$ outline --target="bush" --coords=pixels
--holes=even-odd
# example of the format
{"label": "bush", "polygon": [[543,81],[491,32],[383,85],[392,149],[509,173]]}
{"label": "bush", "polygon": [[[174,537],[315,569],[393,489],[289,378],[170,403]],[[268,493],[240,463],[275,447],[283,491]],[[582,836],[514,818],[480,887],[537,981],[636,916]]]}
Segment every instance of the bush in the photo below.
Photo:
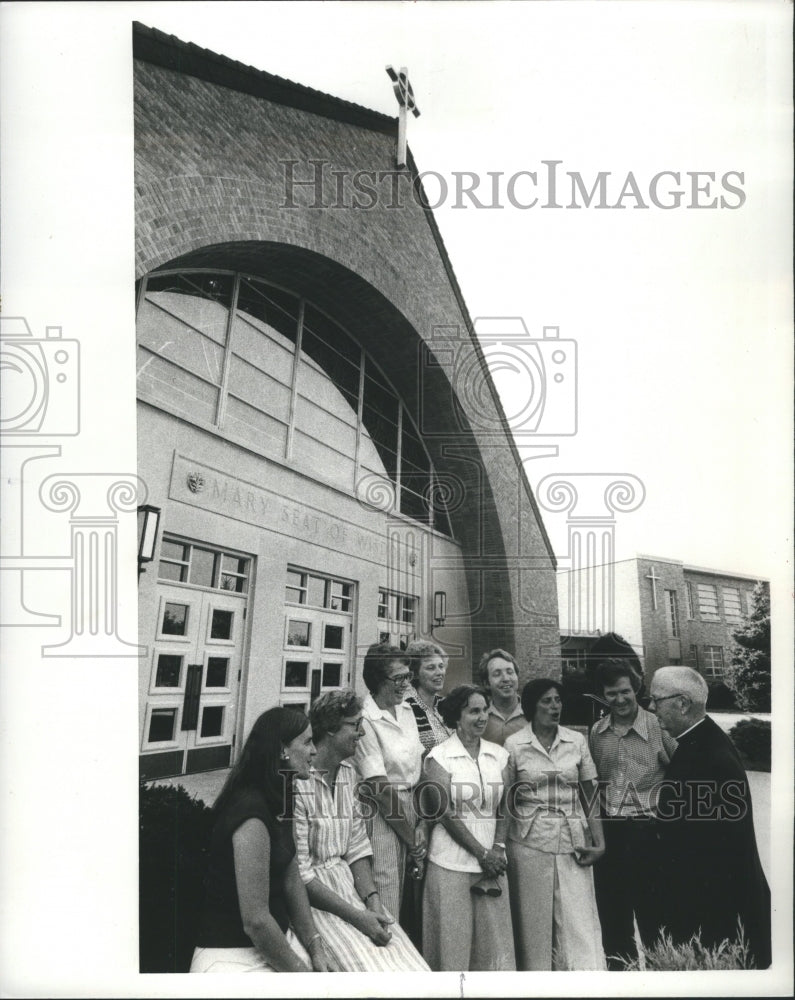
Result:
{"label": "bush", "polygon": [[719,681],[710,685],[707,704],[707,711],[718,710],[729,710],[737,708],[734,692],[724,683]]}
{"label": "bush", "polygon": [[753,769],[771,771],[771,724],[767,721],[753,718],[741,720],[734,725],[730,731],[729,735],[736,748],[747,764],[755,765]]}
{"label": "bush", "polygon": [[695,935],[687,942],[675,946],[671,938],[663,930],[652,948],[641,947],[639,957],[625,963],[625,970],[630,971],[685,971],[708,970],[741,970],[755,968],[754,960],[749,954],[749,948],[740,925],[737,938],[733,941],[725,939],[717,946],[710,948],[702,945],[699,935]]}
{"label": "bush", "polygon": [[139,801],[139,955],[141,972],[188,972],[197,933],[197,923],[203,902],[204,880],[214,816],[211,810],[200,800],[193,799],[183,787],[141,787]]}

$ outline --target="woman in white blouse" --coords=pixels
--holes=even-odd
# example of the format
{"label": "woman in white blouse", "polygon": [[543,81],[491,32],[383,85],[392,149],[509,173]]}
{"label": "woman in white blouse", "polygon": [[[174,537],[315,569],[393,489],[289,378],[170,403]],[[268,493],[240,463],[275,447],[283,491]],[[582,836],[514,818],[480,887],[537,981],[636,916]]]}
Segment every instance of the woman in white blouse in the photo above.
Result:
{"label": "woman in white blouse", "polygon": [[[438,704],[445,724],[456,732],[429,752],[425,762],[425,804],[429,807],[436,798],[438,820],[431,833],[423,903],[423,956],[434,971],[515,970],[508,887],[500,876],[506,869],[503,804],[506,784],[507,752],[499,745],[480,739],[488,719],[488,695],[483,689],[470,685],[460,685]],[[488,893],[484,892],[484,876],[489,876]]]}
{"label": "woman in white blouse", "polygon": [[310,779],[296,782],[294,832],[299,873],[306,887],[316,926],[329,952],[344,972],[428,971],[428,967],[400,927],[385,910],[373,877],[372,850],[359,809],[355,791],[356,772],[347,759],[353,754],[361,734],[361,702],[350,689],[324,693],[314,703],[310,711],[313,738],[317,751]]}
{"label": "woman in white blouse", "polygon": [[543,678],[530,681],[523,689],[520,705],[529,724],[506,739],[505,748],[509,755],[509,824],[507,848],[517,963],[519,970],[600,970],[606,968],[595,896],[592,866],[604,853],[604,838],[598,810],[597,772],[583,734],[559,725],[562,707],[560,683]]}
{"label": "woman in white blouse", "polygon": [[370,693],[364,699],[362,713],[362,733],[354,753],[354,763],[360,779],[360,796],[363,800],[367,833],[372,843],[374,876],[384,907],[395,918],[399,918],[407,858],[411,858],[420,873],[426,851],[426,824],[418,819],[414,805],[414,790],[420,778],[423,752],[413,711],[404,700],[410,686],[411,675],[408,657],[398,648],[383,644],[369,647],[363,666],[363,679]]}

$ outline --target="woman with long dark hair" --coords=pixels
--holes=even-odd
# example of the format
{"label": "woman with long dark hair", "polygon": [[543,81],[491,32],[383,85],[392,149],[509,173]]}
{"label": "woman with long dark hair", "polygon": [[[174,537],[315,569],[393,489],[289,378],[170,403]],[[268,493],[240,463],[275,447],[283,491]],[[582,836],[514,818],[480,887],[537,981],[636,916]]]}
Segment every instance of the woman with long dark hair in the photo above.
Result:
{"label": "woman with long dark hair", "polygon": [[260,714],[215,804],[216,821],[212,837],[206,885],[206,899],[191,972],[337,971],[336,963],[329,957],[314,923],[306,891],[297,866],[292,832],[293,778],[308,778],[315,750],[307,717],[279,706]]}

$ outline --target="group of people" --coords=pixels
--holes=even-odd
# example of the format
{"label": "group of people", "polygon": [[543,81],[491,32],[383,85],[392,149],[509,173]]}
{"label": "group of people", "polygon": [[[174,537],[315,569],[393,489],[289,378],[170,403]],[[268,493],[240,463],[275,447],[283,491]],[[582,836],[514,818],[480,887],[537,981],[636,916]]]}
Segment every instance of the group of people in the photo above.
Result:
{"label": "group of people", "polygon": [[657,670],[651,684],[650,712],[637,703],[643,678],[627,657],[608,657],[597,666],[595,684],[607,712],[587,735],[561,725],[562,685],[548,677],[529,681],[520,692],[515,657],[499,648],[481,657],[477,684],[459,685],[443,697],[447,657],[437,645],[418,641],[403,650],[385,644],[371,647],[363,662],[364,700],[348,688],[322,693],[306,716],[280,707],[260,715],[214,807],[217,815],[206,882],[207,896],[191,971],[338,971],[593,970],[622,968],[636,953],[635,927],[647,945],[664,929],[680,942],[698,933],[706,946],[743,933],[759,969],[770,965],[770,897],[756,848],[747,776],[727,737],[705,714],[707,686],[700,674],[678,665]]}

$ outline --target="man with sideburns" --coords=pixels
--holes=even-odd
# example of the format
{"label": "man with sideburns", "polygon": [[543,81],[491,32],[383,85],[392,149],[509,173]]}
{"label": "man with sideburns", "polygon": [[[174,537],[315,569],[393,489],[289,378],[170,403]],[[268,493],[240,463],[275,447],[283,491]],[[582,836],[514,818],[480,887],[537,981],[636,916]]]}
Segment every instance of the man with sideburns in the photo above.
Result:
{"label": "man with sideburns", "polygon": [[590,747],[600,778],[602,818],[606,848],[605,854],[594,867],[595,887],[604,947],[609,969],[621,970],[625,960],[636,958],[635,919],[643,943],[650,946],[657,937],[663,916],[660,894],[659,859],[655,813],[656,795],[677,742],[660,727],[656,717],[638,704],[637,696],[642,684],[639,660],[636,671],[626,655],[600,660],[595,669],[596,691],[609,707],[608,714],[593,726],[590,736]]}

